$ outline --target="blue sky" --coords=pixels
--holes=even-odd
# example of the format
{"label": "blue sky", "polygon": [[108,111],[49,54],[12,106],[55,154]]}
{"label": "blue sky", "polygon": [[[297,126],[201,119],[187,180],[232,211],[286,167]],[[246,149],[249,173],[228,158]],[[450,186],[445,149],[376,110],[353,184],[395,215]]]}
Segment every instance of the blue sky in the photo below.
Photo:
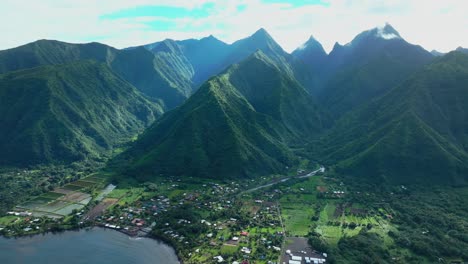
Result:
{"label": "blue sky", "polygon": [[419,44],[429,50],[450,51],[459,46],[468,47],[468,18],[464,1],[456,0],[432,1],[410,0],[223,0],[98,0],[40,0],[30,0],[27,5],[18,0],[2,0],[2,7],[0,11],[0,31],[2,35],[0,42],[0,49],[10,48],[39,39],[55,39],[71,42],[81,42],[98,41],[120,48],[154,42],[167,38],[178,39],[201,38],[211,34],[228,43],[248,36],[261,27],[265,28],[286,51],[291,51],[302,44],[312,35],[322,43],[328,52],[336,41],[344,45],[360,32],[390,22],[406,40],[412,43]]}
{"label": "blue sky", "polygon": [[156,5],[149,5],[137,6],[123,9],[115,11],[111,13],[100,16],[100,19],[106,19],[113,20],[126,18],[149,17],[161,17],[170,19],[174,19],[186,17],[197,18],[205,18],[210,16],[210,12],[215,6],[215,4],[208,2],[198,7],[192,8],[180,7],[176,6]]}

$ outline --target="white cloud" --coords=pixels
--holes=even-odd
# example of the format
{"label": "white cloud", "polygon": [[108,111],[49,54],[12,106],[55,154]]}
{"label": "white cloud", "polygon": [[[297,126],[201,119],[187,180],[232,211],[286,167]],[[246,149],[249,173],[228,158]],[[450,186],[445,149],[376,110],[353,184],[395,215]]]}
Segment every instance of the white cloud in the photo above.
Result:
{"label": "white cloud", "polygon": [[[169,5],[191,9],[202,6],[210,0],[134,0],[130,1],[122,0],[105,1],[85,0],[76,1],[68,0],[61,1],[55,0],[1,0],[0,17],[0,31],[2,35],[0,42],[0,49],[10,48],[42,38],[55,39],[71,42],[80,42],[99,41],[120,48],[153,42],[166,38],[181,39],[202,37],[212,34],[227,42],[231,42],[249,35],[261,27],[266,28],[275,39],[288,51],[300,46],[312,33],[324,46],[329,51],[336,41],[343,44],[348,42],[361,31],[389,22],[399,31],[402,37],[412,43],[420,44],[428,50],[435,49],[442,51],[449,51],[459,46],[468,47],[468,17],[465,12],[468,8],[467,4],[461,0],[429,1],[407,0],[365,0],[361,1],[345,0],[327,0],[328,6],[308,5],[297,8],[282,4],[266,4],[259,0],[226,0],[216,1],[215,12],[210,16],[202,19],[184,18],[174,19],[177,28],[167,32],[152,31],[143,23],[155,18],[145,17],[130,19],[102,20],[100,16],[124,9],[142,5]],[[236,7],[241,4],[246,4],[247,8],[240,13]],[[190,33],[185,29],[189,26],[194,29]]]}

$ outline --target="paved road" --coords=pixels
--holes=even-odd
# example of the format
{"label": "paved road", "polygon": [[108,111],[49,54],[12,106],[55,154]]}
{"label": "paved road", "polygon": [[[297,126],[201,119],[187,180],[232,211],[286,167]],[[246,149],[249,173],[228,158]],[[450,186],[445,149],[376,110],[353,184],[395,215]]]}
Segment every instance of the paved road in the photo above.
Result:
{"label": "paved road", "polygon": [[242,192],[240,194],[251,192],[264,188],[280,183],[282,183],[294,178],[299,178],[299,179],[311,177],[315,175],[319,172],[323,173],[324,171],[325,173],[325,168],[322,166],[320,166],[320,168],[305,175],[297,177],[290,177],[281,179],[280,181],[267,184],[255,187]]}

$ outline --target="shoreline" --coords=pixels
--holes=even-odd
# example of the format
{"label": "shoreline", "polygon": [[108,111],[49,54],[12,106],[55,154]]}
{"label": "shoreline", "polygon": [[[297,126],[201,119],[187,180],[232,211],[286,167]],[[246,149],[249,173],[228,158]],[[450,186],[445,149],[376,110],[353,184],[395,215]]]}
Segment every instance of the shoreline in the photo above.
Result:
{"label": "shoreline", "polygon": [[100,228],[108,230],[112,230],[123,234],[131,238],[148,238],[166,245],[173,249],[176,256],[180,264],[184,264],[184,261],[176,247],[171,241],[164,238],[153,235],[150,235],[150,233],[146,233],[146,235],[133,234],[122,228],[118,229],[106,227],[105,225],[99,224],[94,224],[87,226],[79,227],[75,227],[58,231],[53,231],[49,230],[41,232],[36,233],[26,234],[11,236],[0,235],[0,237],[7,239],[17,239],[27,237],[32,237],[40,235],[52,234],[53,235],[66,232],[73,231],[79,231],[83,230],[87,231],[96,228]]}

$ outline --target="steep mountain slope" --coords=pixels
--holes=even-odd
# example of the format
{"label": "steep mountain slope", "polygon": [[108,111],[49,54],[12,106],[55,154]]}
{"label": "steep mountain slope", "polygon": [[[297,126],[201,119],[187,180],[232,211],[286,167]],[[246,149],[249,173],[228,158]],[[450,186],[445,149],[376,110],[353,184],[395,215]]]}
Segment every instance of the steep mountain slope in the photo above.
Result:
{"label": "steep mountain slope", "polygon": [[468,49],[467,48],[459,47],[455,50],[457,51],[460,52],[467,54],[468,54]]}
{"label": "steep mountain slope", "polygon": [[312,35],[308,41],[298,48],[292,52],[292,56],[295,60],[293,63],[296,76],[311,94],[316,95],[321,89],[324,85],[325,78],[324,77],[324,68],[328,61],[328,56],[323,47]]}
{"label": "steep mountain slope", "polygon": [[243,177],[284,171],[285,166],[290,166],[294,158],[285,145],[277,139],[280,130],[285,130],[276,126],[275,122],[265,115],[257,113],[253,108],[228,81],[224,76],[209,80],[182,106],[168,113],[144,134],[125,155],[129,157],[131,166],[128,173],[138,178],[153,174],[176,175],[186,175],[202,177]]}
{"label": "steep mountain slope", "polygon": [[383,180],[400,183],[408,182],[461,184],[468,182],[468,113],[465,108],[468,103],[468,56],[457,52],[453,52],[439,58],[383,97],[345,116],[324,140],[325,158],[330,165],[338,162],[337,170],[345,173],[378,181]]}
{"label": "steep mountain slope", "polygon": [[286,126],[291,133],[301,138],[310,138],[322,132],[327,127],[331,125],[328,115],[321,110],[312,98],[293,76],[288,74],[283,68],[278,66],[272,59],[261,51],[259,51],[240,63],[231,67],[227,72],[231,84],[247,99],[257,112],[269,115]]}
{"label": "steep mountain slope", "polygon": [[131,165],[126,172],[137,177],[143,177],[160,173],[167,175],[185,175],[207,177],[238,177],[268,174],[282,172],[296,160],[287,146],[288,143],[296,143],[323,130],[322,116],[304,89],[264,54],[259,51],[239,64],[231,67],[222,74],[209,80],[191,97],[180,107],[167,113],[149,129],[145,133],[128,152],[124,153],[117,163],[122,163],[121,159],[126,159]]}
{"label": "steep mountain slope", "polygon": [[211,35],[211,36],[197,40],[191,39],[178,42],[182,48],[183,52],[193,67],[196,71],[192,80],[196,86],[201,84],[209,78],[217,74],[227,66],[223,64],[223,59],[227,56],[230,50],[229,45],[217,39]]}
{"label": "steep mountain slope", "polygon": [[324,49],[320,42],[318,42],[312,35],[308,41],[298,48],[292,52],[292,56],[293,56],[303,61],[307,65],[311,66],[311,67],[316,69],[320,67],[325,61],[327,57],[327,54]]}
{"label": "steep mountain slope", "polygon": [[54,65],[90,59],[105,63],[109,66],[117,73],[144,93],[149,96],[163,101],[167,108],[172,108],[180,104],[187,98],[191,91],[191,82],[184,77],[184,72],[178,70],[174,70],[174,65],[167,64],[167,60],[159,58],[155,58],[154,54],[142,48],[126,50],[118,50],[108,46],[99,43],[77,44],[73,44],[50,40],[41,40],[12,49],[0,51],[0,73],[22,69],[31,68],[43,65]]}
{"label": "steep mountain slope", "polygon": [[5,165],[24,165],[55,162],[69,162],[83,159],[87,157],[96,158],[107,151],[124,142],[151,124],[163,112],[162,107],[146,99],[135,87],[116,75],[108,66],[92,61],[81,61],[72,63],[50,66],[44,66],[0,75],[0,144],[0,164]]}
{"label": "steep mountain slope", "polygon": [[336,45],[328,57],[326,65],[321,73],[324,78],[325,85],[322,90],[318,92],[319,101],[328,109],[336,119],[358,106],[384,94],[390,89],[400,83],[415,71],[419,69],[433,59],[433,55],[420,47],[407,43],[394,28],[387,24],[384,28],[377,28],[361,33],[351,42],[344,46]]}
{"label": "steep mountain slope", "polygon": [[[259,50],[266,54],[272,60],[278,65],[287,71],[291,75],[295,73],[294,66],[295,62],[293,57],[285,52],[274,40],[264,28],[257,30],[253,35],[235,42],[229,45],[211,36],[197,40],[193,39],[178,41],[166,40],[142,46],[154,53],[157,57],[162,52],[169,53],[184,65],[175,68],[190,69],[183,71],[191,73],[185,76],[193,83],[193,87],[196,88],[209,78],[220,73],[233,64],[238,63]],[[171,43],[171,48],[159,48],[165,43]]]}
{"label": "steep mountain slope", "polygon": [[231,51],[229,55],[224,62],[226,66],[237,63],[241,61],[258,50],[262,51],[266,55],[275,63],[279,65],[285,69],[289,74],[294,74],[289,63],[291,58],[291,56],[285,52],[273,38],[269,34],[265,29],[261,28],[252,35],[244,39],[239,40],[231,44]]}
{"label": "steep mountain slope", "polygon": [[432,55],[437,57],[445,55],[447,53],[440,52],[436,50],[432,50],[431,53]]}

